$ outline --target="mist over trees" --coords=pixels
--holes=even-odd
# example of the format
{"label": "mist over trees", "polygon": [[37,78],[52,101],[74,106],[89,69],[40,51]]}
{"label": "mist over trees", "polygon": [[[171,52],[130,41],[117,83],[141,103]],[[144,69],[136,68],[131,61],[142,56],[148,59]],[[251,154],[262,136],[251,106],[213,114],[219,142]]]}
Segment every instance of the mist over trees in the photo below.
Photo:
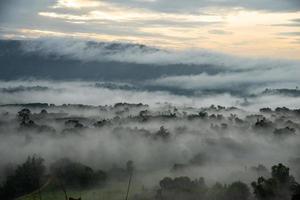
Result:
{"label": "mist over trees", "polygon": [[[67,104],[59,105],[39,103],[15,104],[1,106],[0,130],[2,138],[0,151],[2,159],[0,167],[1,181],[1,199],[12,199],[33,193],[38,196],[58,192],[67,198],[76,196],[73,191],[105,190],[123,183],[124,190],[119,194],[124,195],[127,187],[132,199],[161,199],[246,200],[294,200],[299,198],[299,158],[298,151],[300,123],[299,110],[285,107],[272,108],[262,108],[255,113],[234,107],[214,106],[198,108],[166,104],[155,107],[143,104],[118,103],[114,105],[94,106],[79,104]],[[15,151],[7,151],[8,146],[13,146]],[[273,165],[279,161],[286,164]],[[128,187],[128,178],[133,185]],[[137,192],[136,187],[142,187]]]}
{"label": "mist over trees", "polygon": [[[240,181],[236,181],[228,184],[216,183],[211,185],[207,185],[204,178],[193,179],[183,176],[173,178],[167,177],[160,180],[158,184],[160,188],[156,189],[153,198],[157,200],[203,200],[246,200],[250,199],[265,200],[295,200],[299,199],[300,191],[300,184],[296,181],[294,177],[289,174],[289,168],[281,163],[271,167],[271,178],[260,177],[251,183],[251,187],[246,183]],[[0,198],[8,200],[14,199],[30,193],[37,192],[41,196],[41,189],[51,184],[55,185],[60,190],[65,194],[66,199],[69,199],[68,191],[71,189],[83,190],[89,187],[105,187],[108,180],[118,176],[117,170],[109,173],[101,170],[95,171],[90,167],[77,162],[74,162],[68,159],[61,159],[50,165],[49,170],[45,167],[43,158],[33,156],[27,158],[27,160],[8,175],[0,186]],[[123,171],[126,179],[134,173],[133,161],[128,161]],[[135,199],[143,199],[143,193],[136,195]]]}

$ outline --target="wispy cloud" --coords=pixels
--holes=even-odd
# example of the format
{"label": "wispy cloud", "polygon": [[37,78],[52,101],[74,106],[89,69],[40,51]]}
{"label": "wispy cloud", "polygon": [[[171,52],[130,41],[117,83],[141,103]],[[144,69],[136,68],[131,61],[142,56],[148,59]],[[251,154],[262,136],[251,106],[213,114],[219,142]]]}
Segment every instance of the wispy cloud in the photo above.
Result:
{"label": "wispy cloud", "polygon": [[236,0],[225,0],[227,1],[220,0],[214,1],[216,0],[189,0],[185,1],[177,0],[168,0],[146,1],[139,1],[131,0],[127,1],[119,0],[114,0],[112,1],[120,4],[146,8],[149,9],[157,10],[165,12],[201,12],[205,8],[209,7],[220,8],[240,8],[254,10],[265,10],[274,12],[291,11],[300,11],[300,2],[297,0],[279,0],[281,1],[273,0],[248,0],[244,1]]}
{"label": "wispy cloud", "polygon": [[[100,40],[124,40],[177,49],[196,48],[207,48],[242,55],[253,55],[257,56],[270,55],[276,55],[277,57],[296,58],[300,48],[295,47],[290,41],[280,40],[271,36],[284,32],[295,32],[294,28],[298,27],[297,20],[299,4],[297,0],[278,1],[274,0],[236,1],[238,0],[220,1],[206,0],[197,1],[193,0],[183,1],[158,0],[136,1],[131,0],[125,1],[114,0],[110,1],[90,0],[47,0],[41,1],[37,0],[19,1],[15,0],[9,1],[1,1],[1,7],[5,8],[0,13],[0,26],[12,30],[1,35],[2,38],[10,38],[50,36],[82,37]],[[275,21],[279,24],[291,23],[291,26],[271,26]],[[234,44],[240,44],[244,41],[249,41],[238,47]],[[287,37],[294,37],[288,34]]]}
{"label": "wispy cloud", "polygon": [[233,32],[217,29],[213,29],[215,30],[210,30],[209,32],[210,34],[223,35],[229,35],[233,34]]}
{"label": "wispy cloud", "polygon": [[289,22],[287,23],[275,24],[272,26],[283,26],[292,27],[296,27],[300,26],[300,18],[297,18],[289,20]]}
{"label": "wispy cloud", "polygon": [[92,0],[58,0],[56,4],[52,7],[55,8],[68,8],[75,9],[90,8],[97,7],[102,4],[101,3],[100,1]]}
{"label": "wispy cloud", "polygon": [[300,36],[300,32],[282,32],[284,33],[280,33],[280,35],[289,36]]}

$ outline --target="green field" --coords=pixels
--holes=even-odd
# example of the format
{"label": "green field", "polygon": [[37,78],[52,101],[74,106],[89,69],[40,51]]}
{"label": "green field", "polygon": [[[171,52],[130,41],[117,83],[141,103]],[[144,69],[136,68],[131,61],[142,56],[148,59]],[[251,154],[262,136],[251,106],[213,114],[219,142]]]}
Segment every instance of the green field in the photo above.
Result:
{"label": "green field", "polygon": [[[127,183],[111,183],[104,186],[98,188],[96,187],[89,189],[82,190],[68,189],[67,191],[68,197],[78,198],[80,197],[84,200],[121,200],[125,199],[127,187]],[[41,195],[42,200],[65,200],[65,196],[62,190],[51,184],[46,187],[40,191],[40,196],[38,192],[34,192],[19,198],[16,200],[39,200]],[[142,193],[145,199],[151,196],[150,192],[145,190],[142,186],[135,186],[133,185],[130,190],[128,199],[134,199],[135,196]]]}

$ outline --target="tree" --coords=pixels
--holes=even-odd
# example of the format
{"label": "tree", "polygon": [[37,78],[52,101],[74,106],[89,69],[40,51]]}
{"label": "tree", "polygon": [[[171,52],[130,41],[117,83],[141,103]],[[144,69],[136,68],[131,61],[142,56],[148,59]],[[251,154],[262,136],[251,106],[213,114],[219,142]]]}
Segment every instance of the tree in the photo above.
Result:
{"label": "tree", "polygon": [[29,121],[31,113],[31,111],[29,109],[25,108],[23,109],[22,110],[18,112],[18,116],[19,120],[21,120],[22,123],[27,123],[25,122]]}
{"label": "tree", "polygon": [[40,187],[43,180],[45,174],[45,170],[44,161],[42,158],[33,156],[34,157],[28,157],[26,161],[26,162],[21,165],[19,165],[13,174],[13,175],[7,177],[1,189],[0,196],[1,194],[0,199],[6,199],[8,200],[13,199],[17,197],[31,192],[39,188]]}
{"label": "tree", "polygon": [[247,184],[244,183],[239,181],[240,182],[235,182],[228,186],[228,187],[225,194],[227,200],[248,200],[250,196],[250,191],[247,185]]}
{"label": "tree", "polygon": [[207,187],[205,183],[203,178],[198,179],[192,181],[190,178],[186,177],[178,177],[173,179],[168,177],[167,177],[160,181],[160,188],[157,192],[156,197],[156,199],[161,200],[161,199],[168,200],[182,200],[180,199],[189,200],[197,200],[204,199],[207,191]]}
{"label": "tree", "polygon": [[289,172],[289,168],[287,167],[282,164],[279,164],[272,167],[272,171],[271,173],[272,177],[268,179],[266,179],[262,177],[258,178],[257,182],[252,182],[252,186],[254,190],[254,194],[258,200],[290,200],[295,193],[295,189],[294,188],[299,184],[295,181],[294,177],[290,176]]}
{"label": "tree", "polygon": [[159,131],[156,132],[155,137],[157,138],[161,138],[165,140],[169,138],[170,136],[170,134],[167,129],[164,128],[164,126],[161,126]]}
{"label": "tree", "polygon": [[222,183],[217,183],[210,188],[209,189],[207,194],[206,197],[207,200],[224,200],[224,197],[226,197],[226,192],[227,186],[225,185],[220,184]]}
{"label": "tree", "polygon": [[132,174],[134,170],[134,165],[133,161],[129,160],[126,164],[126,170],[128,174]]}
{"label": "tree", "polygon": [[62,159],[52,164],[50,168],[51,174],[53,176],[59,181],[61,185],[72,187],[77,187],[84,188],[92,186],[98,183],[103,183],[106,179],[106,173],[100,170],[95,172],[93,169],[87,166],[77,162],[73,162],[67,159]]}

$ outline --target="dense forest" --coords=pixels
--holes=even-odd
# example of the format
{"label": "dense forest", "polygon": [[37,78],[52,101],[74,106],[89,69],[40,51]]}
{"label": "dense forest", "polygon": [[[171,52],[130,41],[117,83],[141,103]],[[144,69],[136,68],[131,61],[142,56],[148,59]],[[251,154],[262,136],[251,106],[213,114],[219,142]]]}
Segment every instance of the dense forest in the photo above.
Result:
{"label": "dense forest", "polygon": [[60,193],[59,198],[66,199],[104,199],[99,192],[118,187],[123,188],[113,192],[109,199],[121,198],[138,199],[238,200],[256,199],[261,200],[299,200],[300,190],[299,180],[300,176],[299,138],[300,122],[300,110],[281,107],[275,109],[262,108],[256,113],[233,107],[212,106],[200,108],[162,104],[155,106],[141,104],[118,103],[114,105],[98,106],[91,106],[79,104],[69,104],[59,105],[40,103],[31,104],[10,104],[1,106],[0,132],[3,137],[1,144],[1,155],[0,178],[1,182],[0,193],[1,199],[28,199],[32,198],[51,199],[48,195]]}

